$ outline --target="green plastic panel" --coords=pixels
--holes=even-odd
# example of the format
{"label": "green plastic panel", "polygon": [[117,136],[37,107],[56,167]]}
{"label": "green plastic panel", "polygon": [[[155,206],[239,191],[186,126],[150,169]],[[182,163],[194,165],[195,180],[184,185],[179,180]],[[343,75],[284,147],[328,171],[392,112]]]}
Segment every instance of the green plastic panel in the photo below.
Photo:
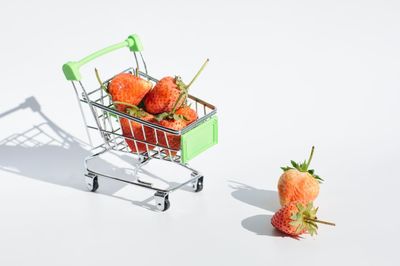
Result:
{"label": "green plastic panel", "polygon": [[218,143],[218,121],[216,116],[212,117],[200,125],[194,128],[181,136],[182,161],[184,163],[185,163],[192,159],[206,150],[211,147]]}
{"label": "green plastic panel", "polygon": [[62,69],[67,80],[74,80],[76,81],[81,80],[80,67],[93,60],[101,56],[124,47],[128,47],[130,51],[135,52],[139,52],[143,50],[143,46],[137,34],[132,34],[124,41],[107,47],[93,53],[78,61],[72,61],[68,62],[63,65]]}

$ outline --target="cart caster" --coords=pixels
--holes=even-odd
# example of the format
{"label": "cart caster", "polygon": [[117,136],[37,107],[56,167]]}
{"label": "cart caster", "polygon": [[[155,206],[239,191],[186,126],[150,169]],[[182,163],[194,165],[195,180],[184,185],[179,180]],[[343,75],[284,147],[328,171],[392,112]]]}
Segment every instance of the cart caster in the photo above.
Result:
{"label": "cart caster", "polygon": [[194,192],[199,192],[203,190],[203,179],[205,178],[197,173],[193,172],[192,175],[193,176],[198,176],[198,177],[192,184],[192,185]]}
{"label": "cart caster", "polygon": [[169,197],[168,193],[157,191],[154,196],[155,198],[156,206],[159,211],[167,211],[165,210],[169,209],[170,205]]}
{"label": "cart caster", "polygon": [[98,179],[97,175],[95,175],[91,173],[90,173],[86,175],[85,179],[87,187],[90,190],[88,191],[94,192],[98,189],[99,185],[98,183]]}
{"label": "cart caster", "polygon": [[150,159],[146,151],[145,155],[141,154],[139,157],[138,161],[140,165],[142,165],[146,164],[149,160]]}

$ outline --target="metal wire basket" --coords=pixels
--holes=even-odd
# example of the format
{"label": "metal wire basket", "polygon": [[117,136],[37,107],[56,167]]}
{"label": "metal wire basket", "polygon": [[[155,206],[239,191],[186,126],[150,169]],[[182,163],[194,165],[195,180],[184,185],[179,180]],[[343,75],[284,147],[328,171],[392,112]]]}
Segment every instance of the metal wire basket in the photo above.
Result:
{"label": "metal wire basket", "polygon": [[[133,52],[136,64],[136,68],[131,67],[121,72],[132,73],[139,68],[138,54],[146,72],[136,71],[139,76],[153,83],[158,83],[157,79],[148,74],[147,67],[141,52],[142,46],[137,35],[131,35],[123,42],[105,48],[86,57],[79,61],[64,63],[63,70],[66,78],[71,81],[75,91],[90,143],[93,148],[94,154],[86,158],[84,162],[86,170],[86,182],[89,189],[94,192],[99,188],[98,176],[109,178],[119,181],[143,187],[156,191],[155,196],[156,206],[161,212],[166,210],[170,207],[169,193],[188,184],[192,185],[194,192],[202,191],[204,178],[202,174],[188,165],[189,161],[218,142],[218,129],[216,113],[216,107],[196,97],[189,95],[187,101],[190,106],[197,112],[198,119],[194,122],[181,130],[175,130],[131,116],[115,109],[111,97],[100,86],[90,90],[82,84],[79,68],[91,60],[107,53],[123,47],[128,47]],[[156,187],[150,182],[145,181],[137,177],[138,170],[152,159],[156,159],[170,162],[183,167],[191,171],[190,178],[172,187],[165,189]],[[115,176],[108,175],[89,168],[88,161],[108,151],[113,151],[130,154],[135,157],[137,161],[133,166],[135,180],[131,181]],[[100,145],[94,145],[92,139],[94,131],[99,135],[102,141]],[[90,123],[84,105],[88,107],[92,122]],[[112,78],[105,80],[103,85],[107,87]],[[121,127],[122,122],[129,125],[128,129]],[[135,131],[137,135],[138,126],[140,136],[135,136]],[[132,124],[136,126],[136,130],[132,130]],[[171,142],[178,143],[180,145],[172,145]]]}

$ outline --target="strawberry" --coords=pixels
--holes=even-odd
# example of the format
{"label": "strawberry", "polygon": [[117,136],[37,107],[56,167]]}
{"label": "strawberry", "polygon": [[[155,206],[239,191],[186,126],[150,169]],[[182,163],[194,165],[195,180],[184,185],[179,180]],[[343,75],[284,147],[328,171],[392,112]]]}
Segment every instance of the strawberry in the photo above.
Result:
{"label": "strawberry", "polygon": [[174,77],[168,76],[163,78],[157,82],[153,89],[148,93],[144,99],[145,110],[150,113],[153,114],[169,113],[176,108],[179,108],[186,100],[188,93],[189,88],[195,80],[200,74],[208,61],[208,58],[201,68],[189,84],[187,85],[183,82],[179,76]]}
{"label": "strawberry", "polygon": [[[137,106],[151,89],[152,87],[152,83],[132,74],[128,73],[122,73],[115,76],[110,82],[108,86],[107,91],[111,96],[113,102],[123,102],[128,104]],[[119,104],[115,106],[119,111],[124,112],[127,107],[128,106]],[[98,77],[97,69],[96,74]]]}
{"label": "strawberry", "polygon": [[192,123],[198,119],[198,116],[195,110],[191,109],[189,106],[185,105],[176,110],[175,114],[180,115],[186,120],[186,124],[188,125]]}
{"label": "strawberry", "polygon": [[[171,112],[165,112],[158,115],[154,118],[158,121],[158,124],[164,127],[175,130],[180,130],[184,128],[188,125],[193,122],[197,119],[197,113],[192,109],[188,106],[184,106],[175,111],[176,105]],[[157,130],[157,137],[160,145],[167,147],[171,149],[180,150],[180,143],[181,137],[177,135],[170,134]],[[171,155],[175,156],[177,152],[171,150]],[[166,153],[169,155],[169,152]]]}
{"label": "strawberry", "polygon": [[314,208],[312,202],[308,203],[300,202],[292,202],[280,209],[275,213],[271,219],[271,223],[275,228],[284,233],[293,236],[298,236],[305,233],[308,233],[312,236],[317,233],[318,228],[317,223],[321,223],[334,226],[334,223],[322,221],[317,219],[316,214],[319,208]]}
{"label": "strawberry", "polygon": [[302,163],[297,163],[291,160],[292,167],[281,167],[284,172],[280,177],[278,184],[278,189],[281,207],[291,202],[299,201],[306,202],[311,202],[315,200],[319,193],[319,183],[324,180],[315,174],[313,169],[308,169],[313,155],[314,149],[313,145],[310,156],[307,162],[305,161]]}
{"label": "strawberry", "polygon": [[[170,133],[163,134],[165,133],[157,129],[157,136],[158,142],[160,145],[171,149],[178,150],[180,149],[181,142],[181,137],[177,135],[169,134]],[[166,118],[158,122],[158,124],[164,127],[175,130],[180,130],[186,127],[187,121],[181,117],[180,117],[176,115],[175,116],[171,118],[171,117]],[[175,151],[171,151],[171,156],[175,156],[177,152]],[[170,155],[168,151],[167,150],[167,155]]]}
{"label": "strawberry", "polygon": [[[122,73],[114,77],[109,84],[108,88],[105,88],[104,84],[101,80],[97,69],[95,69],[96,77],[101,87],[112,97],[113,103],[117,110],[128,113],[130,115],[150,122],[154,121],[154,116],[137,107],[143,98],[151,88],[152,84],[151,83],[129,73]],[[144,126],[137,122],[124,118],[120,118],[120,123],[123,136],[152,143],[156,143],[154,130],[150,127]],[[137,152],[141,153],[147,151],[146,144],[126,138],[125,140],[132,152]],[[155,149],[153,145],[147,145],[149,150]]]}
{"label": "strawberry", "polygon": [[[137,140],[145,141],[149,143],[156,143],[155,135],[155,131],[151,128],[143,125],[139,123],[132,120],[129,120],[125,118],[121,118],[120,121],[121,127],[123,134],[123,136],[133,138]],[[126,112],[130,115],[141,119],[142,120],[150,122],[154,122],[154,116],[150,114],[135,106],[130,106],[132,107],[126,108]],[[125,140],[127,144],[132,152],[137,152],[141,153],[147,151],[146,144],[136,141],[136,146],[134,141],[130,139],[126,138]],[[149,150],[155,149],[153,145],[147,145]]]}
{"label": "strawberry", "polygon": [[[153,114],[159,114],[165,112],[170,112],[173,108],[179,97],[181,93],[185,91],[184,85],[179,87],[177,81],[178,77],[173,78],[168,76],[161,79],[147,95],[144,100],[144,104],[146,111],[147,111]],[[176,105],[181,106],[184,100],[182,96],[178,104]]]}

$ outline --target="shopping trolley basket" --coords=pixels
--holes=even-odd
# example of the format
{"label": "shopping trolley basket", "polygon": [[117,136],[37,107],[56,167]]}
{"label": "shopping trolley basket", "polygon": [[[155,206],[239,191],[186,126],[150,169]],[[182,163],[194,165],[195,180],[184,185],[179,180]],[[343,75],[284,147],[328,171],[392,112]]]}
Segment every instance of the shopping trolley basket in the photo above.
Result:
{"label": "shopping trolley basket", "polygon": [[[134,54],[136,68],[131,67],[121,72],[130,73],[134,72],[143,78],[153,83],[158,83],[157,79],[148,74],[147,67],[142,54],[142,46],[139,37],[135,34],[129,36],[126,40],[93,53],[79,61],[69,62],[63,65],[63,71],[67,80],[71,81],[77,97],[88,137],[94,153],[84,160],[86,170],[85,177],[88,189],[94,192],[99,188],[98,176],[109,178],[153,190],[157,209],[164,211],[170,207],[169,194],[185,185],[191,184],[195,193],[203,190],[203,174],[189,166],[189,161],[218,142],[218,127],[216,113],[216,107],[192,95],[188,95],[187,102],[197,113],[198,119],[181,130],[174,130],[129,115],[115,109],[110,96],[102,88],[107,87],[112,78],[104,81],[102,86],[91,89],[87,89],[81,80],[80,67],[98,57],[118,49],[126,47]],[[183,167],[191,171],[191,175],[186,181],[167,188],[160,188],[138,177],[138,170],[152,159],[163,160]],[[133,169],[134,180],[129,180],[96,171],[88,166],[88,161],[108,151],[114,151],[132,155],[136,160],[136,164],[132,165]],[[136,138],[130,122],[140,124],[143,133],[141,137]],[[122,120],[129,120],[130,134],[123,132],[120,124]],[[93,145],[93,132],[100,136],[101,141],[100,145]],[[180,140],[179,148],[170,144],[171,137]],[[150,141],[146,137],[149,131],[155,136],[155,140]],[[146,71],[139,71],[139,57],[143,68]],[[146,149],[138,149],[139,145]],[[161,137],[165,141],[160,141]],[[132,146],[137,147],[132,150]],[[90,118],[92,122],[88,123]]]}

